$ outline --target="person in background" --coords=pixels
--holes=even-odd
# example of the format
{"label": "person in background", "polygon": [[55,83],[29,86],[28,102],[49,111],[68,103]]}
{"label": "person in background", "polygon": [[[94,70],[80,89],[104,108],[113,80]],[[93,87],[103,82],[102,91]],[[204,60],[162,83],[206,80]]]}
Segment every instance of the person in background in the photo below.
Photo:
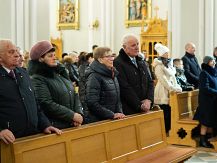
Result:
{"label": "person in background", "polygon": [[[215,47],[213,52],[213,56],[215,60],[216,62],[217,60],[217,47]],[[217,68],[217,63],[215,66],[216,70]]]}
{"label": "person in background", "polygon": [[30,56],[29,57],[29,52],[28,51],[24,51],[23,56],[24,57],[23,66],[24,68],[28,68],[28,64]]}
{"label": "person in background", "polygon": [[194,44],[192,43],[187,43],[185,46],[185,51],[186,51],[184,56],[182,57],[185,73],[185,77],[186,75],[187,81],[191,84],[193,84],[196,89],[198,88],[199,80],[199,75],[201,71],[201,70],[196,57],[195,56],[195,48],[196,48]]}
{"label": "person in background", "polygon": [[69,55],[65,56],[64,55],[63,62],[69,73],[70,80],[73,82],[75,87],[77,87],[79,82],[79,77],[78,68],[77,63],[78,65],[78,56],[77,52],[73,52],[69,53]]}
{"label": "person in background", "polygon": [[36,43],[31,49],[30,52],[29,73],[31,77],[36,95],[38,101],[40,106],[44,111],[47,116],[52,124],[57,127],[62,129],[71,127],[76,126],[74,127],[80,126],[83,122],[83,115],[82,110],[78,96],[78,95],[75,91],[64,66],[56,62],[55,50],[50,42],[45,40]]}
{"label": "person in background", "polygon": [[208,139],[213,132],[213,128],[216,128],[217,122],[216,123],[217,115],[216,105],[217,97],[217,71],[215,68],[215,61],[214,57],[210,56],[205,56],[203,60],[203,62],[201,66],[202,68],[202,72],[200,73],[199,80],[199,90],[198,107],[195,114],[194,119],[199,120],[200,126],[201,124],[200,133],[200,140],[199,145],[203,147],[209,148],[213,148],[213,146],[208,140]]}
{"label": "person in background", "polygon": [[151,76],[153,81],[154,79],[155,81],[155,76],[152,70],[152,65],[150,64],[146,55],[147,55],[147,53],[145,50],[142,54],[141,52],[138,54],[139,58],[140,56],[148,68],[149,73]]}
{"label": "person in background", "polygon": [[122,112],[122,107],[120,99],[120,92],[117,77],[118,72],[116,70],[113,66],[114,56],[113,56],[110,48],[104,47],[98,47],[94,52],[94,60],[90,65],[86,72],[86,91],[85,98],[88,109],[88,112],[86,112],[87,122],[88,123],[104,120],[109,119],[120,119],[125,117],[125,116]]}
{"label": "person in background", "polygon": [[[87,103],[86,105],[85,98],[85,91],[86,81],[85,72],[86,70],[93,61],[94,60],[93,55],[93,53],[91,53],[81,52],[79,56],[79,60],[78,64],[79,66],[78,70],[79,74],[79,88],[78,93],[79,91],[79,96],[83,109],[84,115],[88,115],[84,112],[88,112]],[[86,117],[84,118],[86,119]],[[86,122],[86,120],[84,121]]]}
{"label": "person in background", "polygon": [[19,61],[19,54],[15,45],[9,40],[2,39],[4,40],[0,40],[0,139],[7,144],[15,142],[15,138],[31,135],[41,132],[49,134],[54,132],[61,135],[62,131],[52,126],[48,119],[38,107],[35,97],[32,84],[29,77],[28,73],[22,68],[18,67]]}
{"label": "person in background", "polygon": [[154,92],[154,103],[160,106],[164,113],[165,127],[167,135],[168,134],[171,127],[171,108],[169,104],[169,93],[172,92],[182,92],[182,88],[178,85],[175,77],[176,71],[174,67],[173,66],[173,62],[169,57],[169,49],[165,46],[159,43],[157,43],[154,48],[157,52],[159,56],[159,57],[154,59],[153,64],[155,74],[157,79],[157,83]]}
{"label": "person in background", "polygon": [[17,46],[17,51],[19,55],[19,60],[18,67],[24,67],[24,60],[23,51],[18,47]]}
{"label": "person in background", "polygon": [[153,81],[150,74],[148,70],[148,66],[144,63],[144,60],[140,57],[138,56],[139,52],[139,42],[136,36],[132,34],[128,34],[123,37],[122,43],[122,47],[119,52],[119,54],[114,61],[114,65],[117,69],[119,73],[118,78],[119,83],[120,87],[120,92],[121,100],[123,108],[123,112],[126,116],[131,114],[148,112],[151,108],[153,102],[154,94],[154,88]]}
{"label": "person in background", "polygon": [[194,86],[191,84],[187,82],[187,78],[185,77],[183,65],[183,61],[181,59],[177,58],[173,60],[174,67],[176,68],[176,75],[175,73],[177,83],[181,86],[183,92],[184,91],[190,91],[194,90]]}
{"label": "person in background", "polygon": [[92,48],[92,54],[98,47],[98,45],[93,45]]}
{"label": "person in background", "polygon": [[66,55],[67,57],[68,55],[68,53],[62,53],[62,61]]}

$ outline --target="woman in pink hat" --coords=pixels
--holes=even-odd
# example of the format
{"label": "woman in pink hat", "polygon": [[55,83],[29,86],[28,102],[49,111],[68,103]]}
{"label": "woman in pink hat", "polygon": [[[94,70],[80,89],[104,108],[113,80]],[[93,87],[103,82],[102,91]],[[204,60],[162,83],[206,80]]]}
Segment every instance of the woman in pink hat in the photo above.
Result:
{"label": "woman in pink hat", "polygon": [[62,65],[58,64],[56,58],[55,54],[55,50],[52,45],[49,41],[40,41],[34,45],[31,49],[30,53],[29,72],[31,76],[37,99],[41,108],[45,113],[53,125],[59,128],[66,128],[74,126],[78,126],[82,124],[83,121],[82,110],[78,97],[78,95],[75,91],[71,81],[69,79],[66,69]]}

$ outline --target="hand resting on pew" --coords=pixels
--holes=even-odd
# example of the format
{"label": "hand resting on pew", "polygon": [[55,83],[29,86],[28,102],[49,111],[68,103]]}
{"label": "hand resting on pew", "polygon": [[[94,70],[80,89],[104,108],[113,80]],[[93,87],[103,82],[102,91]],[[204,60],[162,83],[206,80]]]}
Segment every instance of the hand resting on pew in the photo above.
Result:
{"label": "hand resting on pew", "polygon": [[0,134],[0,139],[7,144],[12,143],[15,141],[15,138],[13,134],[10,130],[6,129],[5,129],[1,131]]}
{"label": "hand resting on pew", "polygon": [[127,117],[122,113],[115,113],[113,119],[121,119]]}
{"label": "hand resting on pew", "polygon": [[142,102],[141,106],[141,110],[144,112],[148,112],[150,110],[151,106],[151,101],[149,99],[146,99],[141,101]]}
{"label": "hand resting on pew", "polygon": [[[15,137],[13,133],[8,129],[5,129],[1,131],[0,134],[0,141],[1,139],[4,143],[9,144],[14,142],[16,138]],[[56,133],[57,135],[61,135],[62,133],[62,131],[57,128],[56,128],[52,126],[47,126],[49,127],[45,128],[43,132],[46,134]]]}

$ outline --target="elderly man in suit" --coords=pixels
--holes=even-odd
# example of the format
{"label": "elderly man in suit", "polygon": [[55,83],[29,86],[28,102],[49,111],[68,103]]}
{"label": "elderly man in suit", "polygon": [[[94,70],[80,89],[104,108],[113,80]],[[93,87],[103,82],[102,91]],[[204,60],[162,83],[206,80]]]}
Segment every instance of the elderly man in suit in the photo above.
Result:
{"label": "elderly man in suit", "polygon": [[7,143],[14,143],[15,139],[21,137],[34,134],[42,131],[45,133],[50,133],[54,132],[58,134],[62,134],[62,131],[50,125],[50,123],[45,115],[38,109],[35,98],[32,85],[28,74],[23,68],[17,67],[19,62],[19,55],[16,46],[9,40],[0,40],[0,139]]}
{"label": "elderly man in suit", "polygon": [[150,109],[153,102],[154,90],[153,81],[148,67],[145,62],[139,55],[139,42],[135,35],[131,34],[128,34],[123,37],[122,46],[122,47],[119,52],[119,56],[114,60],[114,65],[119,72],[118,79],[120,87],[120,93],[123,110],[124,114],[128,115],[131,114],[143,112],[148,112]]}

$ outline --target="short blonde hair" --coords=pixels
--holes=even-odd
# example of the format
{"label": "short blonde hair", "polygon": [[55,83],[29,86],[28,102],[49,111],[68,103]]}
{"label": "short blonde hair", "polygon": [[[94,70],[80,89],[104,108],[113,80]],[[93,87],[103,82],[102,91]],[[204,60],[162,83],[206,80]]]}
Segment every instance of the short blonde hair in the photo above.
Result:
{"label": "short blonde hair", "polygon": [[112,50],[110,48],[106,47],[99,47],[95,49],[93,55],[94,59],[97,60],[100,58],[101,58],[106,54],[104,53],[109,52]]}

